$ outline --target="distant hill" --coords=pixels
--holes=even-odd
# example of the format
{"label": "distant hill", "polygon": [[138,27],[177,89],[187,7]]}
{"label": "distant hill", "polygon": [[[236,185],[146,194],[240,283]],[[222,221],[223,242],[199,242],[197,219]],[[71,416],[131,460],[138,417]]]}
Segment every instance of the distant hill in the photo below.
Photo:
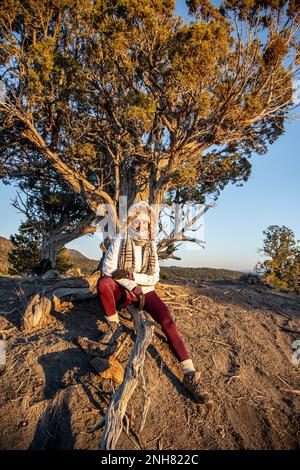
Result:
{"label": "distant hill", "polygon": [[218,281],[235,280],[240,278],[245,273],[241,271],[218,268],[201,267],[197,268],[170,266],[172,267],[161,267],[161,277],[165,279],[177,279],[179,280],[190,279],[206,281]]}
{"label": "distant hill", "polygon": [[4,273],[5,274],[7,273],[8,261],[8,253],[10,250],[12,246],[12,244],[9,240],[4,237],[0,236],[0,273]]}
{"label": "distant hill", "polygon": [[[67,249],[70,263],[75,267],[81,269],[82,274],[90,274],[93,270],[97,268],[99,261],[90,259],[78,251],[73,249]],[[12,243],[7,238],[0,236],[0,274],[6,274],[8,267],[8,253],[12,247]]]}
{"label": "distant hill", "polygon": [[99,263],[99,260],[96,260],[90,259],[78,251],[73,249],[67,249],[68,253],[69,261],[75,266],[73,267],[78,267],[80,268],[82,273],[85,274],[89,274],[96,269]]}

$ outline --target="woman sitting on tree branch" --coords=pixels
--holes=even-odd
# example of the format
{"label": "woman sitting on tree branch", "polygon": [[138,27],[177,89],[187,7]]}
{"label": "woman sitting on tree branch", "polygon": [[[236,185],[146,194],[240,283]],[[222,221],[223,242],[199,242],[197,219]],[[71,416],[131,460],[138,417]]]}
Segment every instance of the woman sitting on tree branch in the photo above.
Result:
{"label": "woman sitting on tree branch", "polygon": [[129,208],[126,229],[115,236],[104,258],[102,269],[102,275],[97,282],[97,290],[109,327],[107,333],[101,338],[101,342],[109,343],[119,337],[122,330],[118,315],[117,308],[131,305],[135,305],[149,313],[155,321],[160,324],[168,340],[170,347],[178,361],[183,375],[182,384],[197,402],[205,403],[209,401],[207,394],[201,393],[200,372],[196,371],[192,360],[188,352],[169,309],[159,296],[155,290],[155,286],[159,279],[160,271],[156,245],[154,240],[157,226],[155,213],[148,203],[142,201],[133,205]]}

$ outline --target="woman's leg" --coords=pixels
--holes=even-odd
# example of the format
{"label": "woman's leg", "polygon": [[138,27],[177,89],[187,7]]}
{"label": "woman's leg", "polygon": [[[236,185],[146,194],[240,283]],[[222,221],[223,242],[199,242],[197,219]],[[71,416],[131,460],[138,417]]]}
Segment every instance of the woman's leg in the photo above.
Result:
{"label": "woman's leg", "polygon": [[124,296],[122,296],[122,291],[120,286],[114,279],[109,276],[105,276],[100,277],[97,284],[97,288],[98,296],[103,308],[105,313],[105,317],[108,322],[114,322],[119,323],[119,317],[117,311],[117,305],[121,306],[125,306],[129,305],[138,300],[136,296],[132,293],[124,289],[123,292]]}
{"label": "woman's leg", "polygon": [[161,299],[155,291],[151,291],[145,294],[145,309],[153,318],[156,321],[161,325],[163,330],[167,337],[171,349],[178,360],[183,373],[196,371],[195,370],[193,363],[188,352],[174,320],[168,307]]}

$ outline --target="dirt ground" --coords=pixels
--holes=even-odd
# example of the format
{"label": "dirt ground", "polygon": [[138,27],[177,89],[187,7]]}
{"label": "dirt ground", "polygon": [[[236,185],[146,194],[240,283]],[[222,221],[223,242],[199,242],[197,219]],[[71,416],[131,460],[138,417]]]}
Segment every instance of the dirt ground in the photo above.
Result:
{"label": "dirt ground", "polygon": [[[181,388],[179,368],[158,325],[154,341],[147,353],[144,372],[147,391],[151,401],[144,430],[139,434],[140,419],[146,398],[142,384],[133,396],[128,409],[129,427],[123,431],[118,442],[118,449],[294,449],[300,447],[300,367],[292,363],[292,342],[300,339],[300,296],[273,291],[266,287],[250,285],[238,279],[196,281],[187,279],[181,280],[164,280],[158,284],[157,290],[170,308],[196,365],[202,371],[203,389],[212,394],[213,404],[200,405],[193,402]],[[79,336],[86,336],[96,340],[100,331],[106,328],[104,317],[96,301],[81,302],[74,305],[65,302],[60,310],[52,312],[51,321],[48,326],[27,335],[20,328],[20,320],[32,286],[20,278],[0,277],[0,327],[7,351],[7,362],[0,370],[0,449],[97,449],[102,431],[87,432],[102,419],[114,389],[111,382],[96,375],[90,367],[88,357],[73,341]],[[131,320],[122,316],[122,323],[130,338],[118,359],[125,367],[134,339]]]}

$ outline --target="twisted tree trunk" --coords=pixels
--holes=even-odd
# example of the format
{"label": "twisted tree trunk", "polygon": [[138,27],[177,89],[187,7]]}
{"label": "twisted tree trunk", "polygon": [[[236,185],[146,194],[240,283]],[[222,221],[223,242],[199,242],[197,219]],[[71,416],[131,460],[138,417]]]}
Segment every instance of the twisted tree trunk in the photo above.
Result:
{"label": "twisted tree trunk", "polygon": [[41,253],[40,271],[42,275],[49,269],[55,269],[56,265],[56,261],[61,250],[64,246],[64,241],[60,238],[58,233],[49,231],[45,231],[42,236]]}
{"label": "twisted tree trunk", "polygon": [[97,229],[91,224],[98,218],[94,213],[90,213],[75,225],[69,227],[70,223],[66,219],[56,226],[47,230],[43,230],[42,234],[41,255],[41,260],[40,265],[37,271],[39,274],[43,274],[50,269],[55,269],[57,259],[62,248],[68,243],[87,234],[94,233]]}

